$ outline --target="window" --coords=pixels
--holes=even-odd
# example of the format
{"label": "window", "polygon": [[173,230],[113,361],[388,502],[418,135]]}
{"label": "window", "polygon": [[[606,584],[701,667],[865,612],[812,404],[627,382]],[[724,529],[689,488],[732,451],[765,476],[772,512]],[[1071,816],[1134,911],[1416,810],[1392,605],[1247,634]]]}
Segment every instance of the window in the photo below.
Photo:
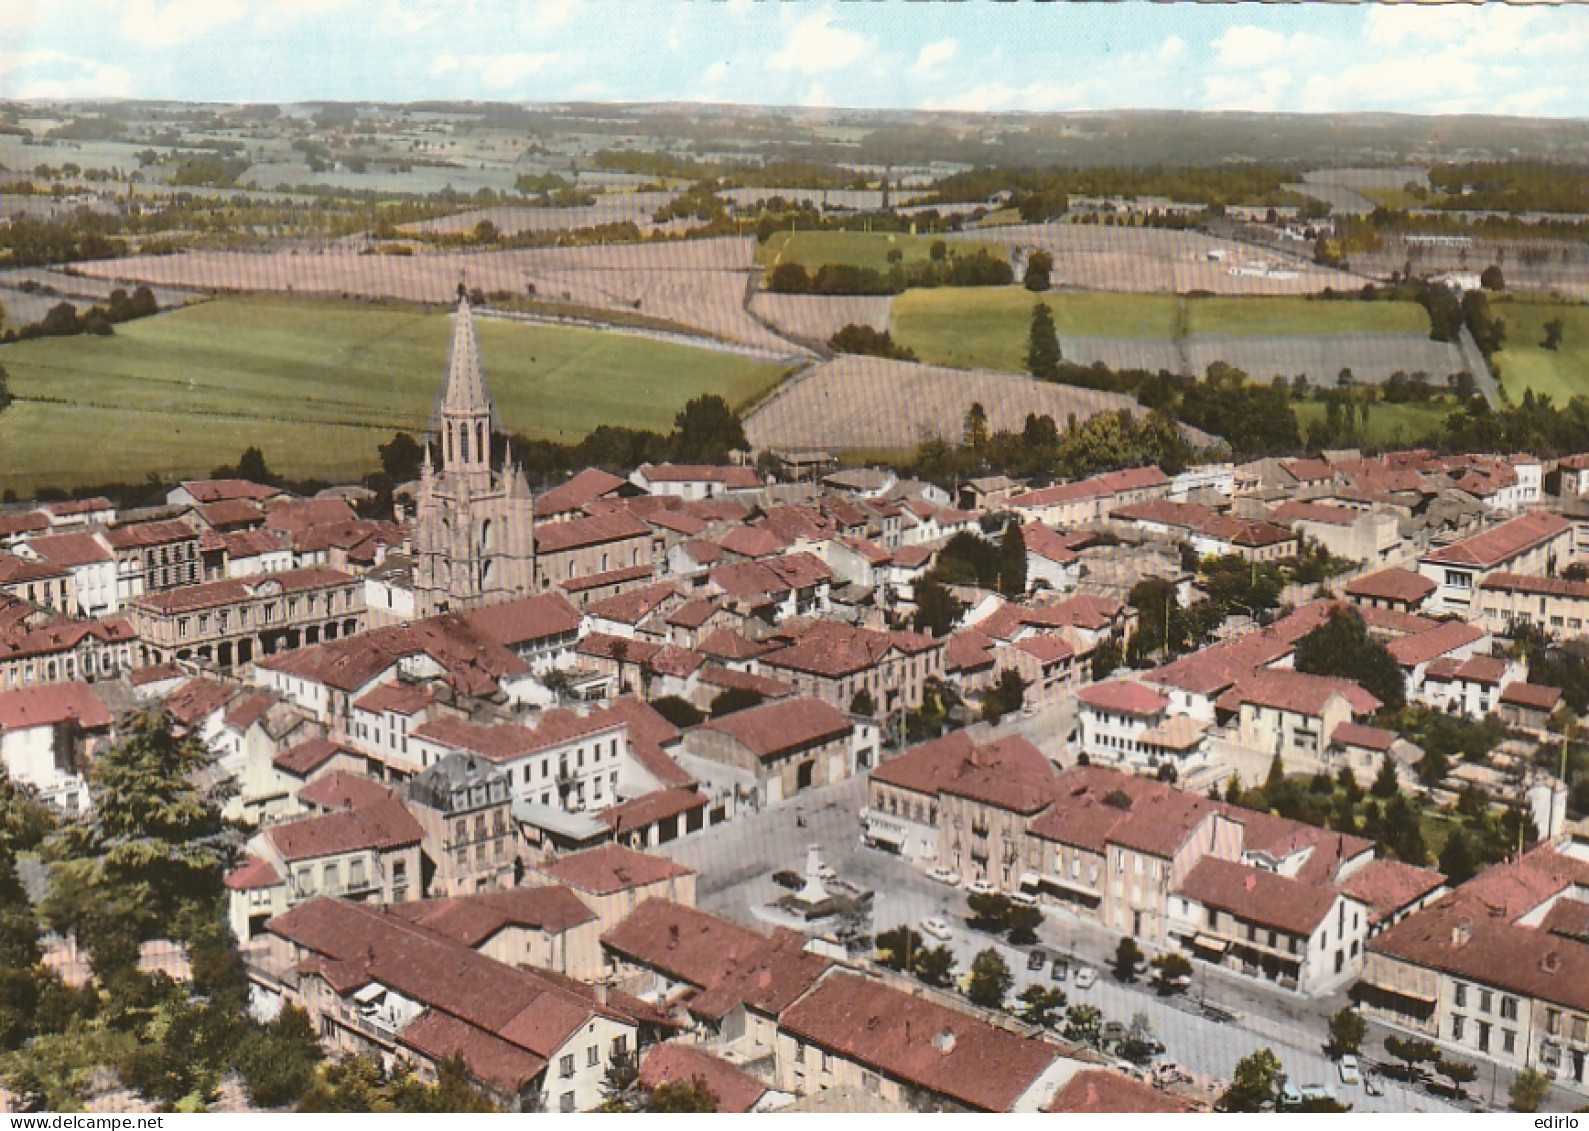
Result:
{"label": "window", "polygon": [[1452,1016],[1451,1040],[1460,1041],[1463,1039],[1465,1028],[1465,1018],[1459,1015]]}
{"label": "window", "polygon": [[612,1054],[613,1058],[618,1058],[624,1056],[627,1051],[627,1036],[621,1033],[612,1040]]}
{"label": "window", "polygon": [[1503,1052],[1510,1054],[1515,1052],[1515,1032],[1508,1030],[1502,1030],[1502,1046]]}
{"label": "window", "polygon": [[1481,989],[1479,996],[1479,1010],[1484,1013],[1491,1012],[1493,996],[1492,992],[1487,989]]}
{"label": "window", "polygon": [[876,1074],[868,1072],[863,1072],[863,1089],[867,1092],[875,1095],[880,1093],[880,1079]]}
{"label": "window", "polygon": [[794,1057],[795,1064],[805,1064],[805,1059],[806,1047],[803,1042],[797,1042]]}
{"label": "window", "polygon": [[573,1054],[565,1054],[560,1059],[559,1069],[561,1077],[565,1078],[572,1077],[575,1072],[575,1059]]}
{"label": "window", "polygon": [[1589,1019],[1576,1015],[1572,1020],[1571,1036],[1574,1041],[1582,1043],[1589,1039]]}
{"label": "window", "polygon": [[1465,1007],[1467,1003],[1467,987],[1462,984],[1456,984],[1454,991],[1454,1004],[1458,1007]]}
{"label": "window", "polygon": [[594,1067],[599,1066],[600,1062],[600,1057],[599,1046],[592,1045],[587,1047],[587,1067]]}
{"label": "window", "polygon": [[562,1093],[559,1102],[559,1112],[570,1113],[575,1111],[575,1097],[573,1092]]}

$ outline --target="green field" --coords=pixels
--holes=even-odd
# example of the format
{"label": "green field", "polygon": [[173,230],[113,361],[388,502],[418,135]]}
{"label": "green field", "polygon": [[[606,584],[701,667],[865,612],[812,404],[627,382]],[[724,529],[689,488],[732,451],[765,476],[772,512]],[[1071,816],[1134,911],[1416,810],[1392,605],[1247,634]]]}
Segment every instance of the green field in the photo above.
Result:
{"label": "green field", "polygon": [[[1376,402],[1370,406],[1366,434],[1358,441],[1365,446],[1387,446],[1412,444],[1442,427],[1453,406],[1447,402],[1417,405],[1413,404],[1389,404]],[[1327,407],[1322,403],[1309,401],[1294,404],[1293,409],[1304,440],[1311,423],[1324,421]]]}
{"label": "green field", "polygon": [[1339,300],[1316,300],[1288,297],[1246,297],[1242,298],[1203,298],[1187,301],[1187,327],[1190,334],[1242,336],[1353,334],[1358,333],[1408,333],[1426,335],[1429,331],[1429,317],[1422,306],[1414,302]]}
{"label": "green field", "polygon": [[[1514,402],[1520,401],[1526,389],[1549,396],[1560,406],[1575,396],[1589,396],[1589,306],[1546,302],[1508,300],[1492,304],[1494,312],[1505,321],[1507,346],[1496,353],[1494,360],[1499,367],[1504,388]],[[1539,347],[1545,336],[1544,322],[1560,317],[1564,325],[1563,339],[1557,350],[1549,351]]]}
{"label": "green field", "polygon": [[[914,236],[902,233],[872,233],[832,231],[775,232],[757,251],[759,263],[768,268],[782,262],[799,262],[812,271],[824,264],[839,264],[885,271],[891,266],[888,257],[890,251],[899,250],[904,264],[929,261],[931,244],[940,237],[929,235]],[[996,243],[958,240],[949,245],[957,256],[971,256],[981,249],[1004,262],[1008,260],[1007,249]]]}
{"label": "green field", "polygon": [[[0,358],[18,402],[0,414],[0,486],[23,495],[44,486],[70,487],[204,473],[257,444],[274,470],[292,476],[354,477],[377,466],[376,447],[398,429],[423,430],[443,380],[451,332],[448,313],[394,306],[252,297],[219,300],[116,327],[115,336],[42,339],[0,347]],[[529,436],[573,442],[602,423],[668,431],[675,413],[692,396],[715,391],[738,407],[756,399],[782,379],[784,368],[739,356],[594,330],[517,324],[477,318],[484,367],[504,428]]]}
{"label": "green field", "polygon": [[984,368],[1010,372],[1024,372],[1032,309],[1039,299],[1052,309],[1057,330],[1063,336],[1172,338],[1177,334],[1180,300],[1173,295],[1093,293],[1035,295],[1021,288],[949,288],[909,291],[892,301],[891,330],[895,341],[916,351],[921,361],[967,368]]}
{"label": "green field", "polygon": [[1303,298],[1271,297],[1186,299],[1168,294],[1055,292],[1039,296],[1014,288],[950,288],[908,291],[892,303],[892,334],[897,342],[916,351],[923,362],[1018,372],[1024,370],[1032,308],[1039,300],[1050,306],[1060,336],[1167,339],[1193,334],[1244,337],[1272,335],[1310,335],[1402,332],[1424,334],[1429,330],[1427,314],[1417,303],[1307,300]]}

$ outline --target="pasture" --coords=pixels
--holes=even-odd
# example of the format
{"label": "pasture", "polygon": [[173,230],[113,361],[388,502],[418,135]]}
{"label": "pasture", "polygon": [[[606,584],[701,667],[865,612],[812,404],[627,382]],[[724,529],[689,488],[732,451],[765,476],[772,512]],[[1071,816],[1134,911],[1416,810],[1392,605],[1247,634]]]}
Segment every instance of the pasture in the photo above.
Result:
{"label": "pasture", "polygon": [[[1494,360],[1500,371],[1501,383],[1513,401],[1520,401],[1526,390],[1532,389],[1536,395],[1549,395],[1559,405],[1577,396],[1589,396],[1589,306],[1561,303],[1509,300],[1492,304],[1492,309],[1506,324],[1506,347],[1496,353]],[[1545,322],[1559,318],[1563,324],[1563,337],[1556,351],[1542,348]]]}
{"label": "pasture", "polygon": [[[1453,408],[1451,403],[1444,401],[1422,404],[1389,404],[1375,401],[1370,407],[1366,430],[1358,442],[1367,446],[1399,447],[1416,444],[1433,432],[1438,431]],[[1327,407],[1321,402],[1306,401],[1294,404],[1293,410],[1305,441],[1310,424],[1324,422]]]}
{"label": "pasture", "polygon": [[[943,237],[900,233],[875,233],[836,231],[775,232],[757,251],[758,262],[767,268],[782,262],[799,262],[812,271],[825,264],[837,264],[886,271],[891,265],[888,254],[893,251],[900,251],[900,261],[906,265],[929,261],[932,244]],[[1001,260],[1008,260],[1007,248],[995,243],[961,240],[945,241],[956,255],[972,256],[982,249]]]}
{"label": "pasture", "polygon": [[[395,431],[424,429],[444,376],[452,325],[448,313],[412,307],[257,297],[216,300],[118,327],[114,336],[37,339],[0,348],[16,403],[0,415],[0,486],[23,494],[43,486],[69,487],[202,472],[235,459],[250,443],[261,447],[273,469],[290,476],[355,477],[377,465],[376,447]],[[505,429],[534,437],[574,442],[602,423],[667,431],[678,408],[695,395],[715,391],[737,406],[753,402],[783,378],[784,366],[730,354],[593,330],[481,320],[476,321],[485,371]]]}

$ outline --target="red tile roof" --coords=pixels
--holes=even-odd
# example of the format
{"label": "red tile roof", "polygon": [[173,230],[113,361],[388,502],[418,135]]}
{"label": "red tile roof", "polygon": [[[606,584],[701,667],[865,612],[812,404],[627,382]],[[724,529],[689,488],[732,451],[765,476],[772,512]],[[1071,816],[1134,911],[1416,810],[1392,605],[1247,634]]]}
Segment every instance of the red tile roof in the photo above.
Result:
{"label": "red tile roof", "polygon": [[143,595],[132,601],[135,607],[146,609],[158,615],[170,615],[186,611],[222,607],[251,599],[261,593],[269,593],[272,586],[278,587],[281,593],[291,594],[358,585],[358,578],[345,572],[324,568],[306,568],[214,581]]}
{"label": "red tile roof", "polygon": [[1509,665],[1504,659],[1488,656],[1476,656],[1460,662],[1452,658],[1443,658],[1431,663],[1426,673],[1426,679],[1431,681],[1469,682],[1490,685],[1498,684],[1505,676]]}
{"label": "red tile roof", "polygon": [[1384,704],[1352,680],[1307,674],[1287,669],[1270,668],[1257,671],[1241,679],[1218,699],[1218,705],[1233,711],[1245,703],[1308,715],[1319,715],[1332,695],[1341,695],[1347,700],[1354,715],[1370,715]]}
{"label": "red tile roof", "polygon": [[360,809],[379,805],[396,798],[397,794],[386,786],[364,775],[345,770],[336,770],[304,786],[298,793],[298,799],[304,806],[326,810]]}
{"label": "red tile roof", "polygon": [[1552,512],[1537,511],[1521,515],[1481,533],[1436,550],[1424,556],[1423,561],[1436,564],[1467,565],[1482,568],[1494,568],[1525,552],[1570,532],[1573,526],[1568,520]]}
{"label": "red tile roof", "polygon": [[181,521],[170,520],[139,523],[113,528],[106,532],[105,536],[115,550],[133,550],[199,538],[197,531]]}
{"label": "red tile roof", "polygon": [[1100,1069],[1083,1069],[1070,1079],[1046,1108],[1045,1112],[1094,1115],[1113,1114],[1141,1114],[1145,1115],[1189,1113],[1195,1110],[1195,1105],[1188,1099],[1170,1094],[1119,1073]]}
{"label": "red tile roof", "polygon": [[1338,724],[1330,737],[1330,743],[1340,746],[1352,746],[1387,753],[1399,738],[1395,731],[1348,722]]}
{"label": "red tile roof", "polygon": [[435,695],[426,685],[407,683],[385,683],[378,686],[354,702],[354,708],[373,713],[393,713],[406,716],[415,715],[434,702]]}
{"label": "red tile roof", "polygon": [[363,757],[350,749],[324,738],[314,737],[299,743],[277,754],[272,761],[274,766],[295,776],[304,777],[340,754]]}
{"label": "red tile roof", "polygon": [[598,710],[581,717],[568,710],[556,709],[543,712],[534,727],[510,724],[488,725],[475,724],[451,716],[433,719],[412,731],[411,735],[450,749],[470,751],[494,763],[506,762],[540,751],[625,729],[625,720],[609,711]]}
{"label": "red tile roof", "polygon": [[257,693],[242,697],[231,706],[224,718],[225,725],[245,731],[265,716],[278,700],[274,695],[267,693]]}
{"label": "red tile roof", "polygon": [[277,497],[280,493],[277,489],[255,483],[249,480],[232,478],[183,481],[182,486],[197,503],[204,504],[230,499],[251,499],[260,500]]}
{"label": "red tile roof", "polygon": [[69,568],[113,561],[113,554],[94,534],[82,532],[51,535],[30,539],[26,544],[49,564],[59,567]]}
{"label": "red tile roof", "polygon": [[616,833],[646,827],[662,820],[705,808],[710,799],[698,790],[690,788],[677,788],[654,791],[604,809],[597,814],[598,818]]}
{"label": "red tile roof", "polygon": [[748,1113],[767,1091],[766,1085],[728,1062],[692,1046],[676,1043],[665,1043],[652,1046],[641,1063],[638,1080],[642,1087],[654,1089],[664,1084],[695,1084],[705,1087],[715,1098],[716,1113]]}
{"label": "red tile roof", "polygon": [[1145,682],[1204,695],[1215,695],[1240,680],[1293,652],[1293,646],[1273,634],[1260,631],[1251,633],[1209,647],[1146,673],[1141,677]]}
{"label": "red tile roof", "polygon": [[477,950],[500,931],[509,926],[522,927],[553,934],[561,934],[577,926],[594,921],[598,917],[567,886],[554,885],[522,886],[500,891],[389,905],[387,911]]}
{"label": "red tile roof", "polygon": [[755,560],[774,556],[782,552],[791,544],[770,530],[758,527],[738,526],[725,533],[717,542],[728,553]]}
{"label": "red tile roof", "polygon": [[400,1043],[438,1064],[456,1057],[463,1060],[471,1076],[490,1087],[515,1097],[531,1084],[549,1066],[546,1059],[449,1014],[433,1010],[428,1010],[402,1031]]}
{"label": "red tile roof", "polygon": [[1562,692],[1559,688],[1522,682],[1513,682],[1505,687],[1500,696],[1501,702],[1546,711],[1554,711],[1562,700]]}
{"label": "red tile roof", "polygon": [[1059,564],[1069,564],[1078,561],[1078,555],[1070,546],[1068,536],[1060,534],[1050,527],[1036,523],[1028,523],[1021,528],[1023,544],[1028,555],[1034,555]]}
{"label": "red tile roof", "polygon": [[692,874],[690,869],[665,858],[642,853],[619,845],[607,845],[568,855],[538,869],[545,875],[576,890],[600,897],[650,886],[672,878]]}
{"label": "red tile roof", "polygon": [[1339,895],[1333,886],[1309,883],[1251,866],[1205,856],[1188,873],[1180,887],[1181,897],[1197,900],[1206,907],[1225,911],[1245,921],[1307,937],[1313,932],[1336,904]]}
{"label": "red tile roof", "polygon": [[1025,814],[1038,812],[1052,801],[1059,781],[1050,763],[1029,741],[1017,735],[978,746],[965,731],[956,731],[944,737],[921,744],[875,768],[872,775],[874,781],[930,796],[950,793]]}
{"label": "red tile roof", "polygon": [[719,483],[728,489],[755,489],[761,485],[754,468],[741,466],[729,466],[663,463],[654,465],[644,465],[638,470],[647,480],[654,483],[667,482],[692,482]]}
{"label": "red tile roof", "polygon": [[1414,667],[1463,648],[1469,647],[1484,639],[1487,634],[1482,629],[1461,621],[1448,621],[1429,631],[1392,640],[1385,647],[1402,667]]}
{"label": "red tile roof", "polygon": [[534,510],[537,517],[549,516],[579,511],[589,502],[615,494],[627,486],[626,480],[600,469],[588,468],[536,497]]}
{"label": "red tile roof", "polygon": [[264,512],[258,504],[248,499],[225,499],[213,503],[201,504],[198,508],[199,514],[210,527],[218,529],[230,526],[259,524],[264,518]]}
{"label": "red tile roof", "polygon": [[375,805],[336,812],[271,826],[264,833],[287,863],[366,850],[387,851],[421,843],[424,831],[399,800],[391,799]]}
{"label": "red tile roof", "polygon": [[1443,885],[1446,878],[1438,872],[1386,858],[1376,858],[1343,879],[1338,885],[1344,893],[1370,906],[1370,922],[1378,922],[1393,916]]}
{"label": "red tile roof", "polygon": [[537,524],[535,531],[536,549],[542,555],[637,538],[650,538],[651,528],[644,521],[623,511],[608,514],[578,518],[547,524]]}
{"label": "red tile roof", "polygon": [[1135,681],[1117,680],[1083,687],[1076,695],[1081,702],[1104,709],[1140,716],[1150,716],[1166,710],[1170,704],[1169,698]]}
{"label": "red tile roof", "polygon": [[782,1014],[780,1030],[920,1090],[948,1097],[976,1111],[1003,1112],[1011,1110],[1022,1095],[1032,1087],[1059,1055],[1059,1049],[1038,1039],[1021,1037],[971,1015],[855,975],[842,972],[833,974]]}
{"label": "red tile roof", "polygon": [[770,761],[850,735],[854,727],[849,717],[822,700],[809,697],[802,697],[761,704],[701,723],[700,728],[728,735],[763,761]]}
{"label": "red tile roof", "polygon": [[729,661],[742,661],[754,659],[777,649],[778,645],[763,641],[753,641],[728,628],[721,628],[710,634],[696,645],[697,652]]}
{"label": "red tile roof", "polygon": [[1367,513],[1355,509],[1324,504],[1298,501],[1288,501],[1275,508],[1270,514],[1270,521],[1287,526],[1297,522],[1309,522],[1341,527],[1349,527]]}
{"label": "red tile roof", "polygon": [[921,640],[899,634],[892,634],[826,620],[816,620],[784,630],[793,634],[793,643],[759,658],[763,666],[809,674],[830,679],[837,679],[871,670],[887,657],[889,652],[904,645],[913,650],[922,650]]}
{"label": "red tile roof", "polygon": [[0,732],[22,730],[45,726],[53,726],[72,721],[85,728],[98,730],[108,728],[114,720],[111,713],[89,684],[77,681],[49,685],[29,687],[0,692]]}
{"label": "red tile roof", "polygon": [[163,702],[163,710],[181,725],[192,727],[226,706],[238,693],[233,689],[206,678],[193,678],[175,690]]}
{"label": "red tile roof", "polygon": [[566,579],[556,583],[558,589],[565,593],[577,594],[613,586],[620,586],[652,577],[655,571],[651,565],[641,564],[613,570]]}
{"label": "red tile roof", "polygon": [[1439,587],[1434,581],[1417,573],[1402,568],[1390,568],[1353,579],[1346,584],[1345,592],[1352,596],[1414,604],[1420,603]]}
{"label": "red tile roof", "polygon": [[585,612],[589,616],[628,625],[636,625],[669,601],[678,598],[678,588],[673,582],[664,582],[635,589],[610,597],[587,606]]}
{"label": "red tile roof", "polygon": [[1589,601],[1589,581],[1576,581],[1560,578],[1502,572],[1489,574],[1482,582],[1480,587],[1487,590],[1523,593],[1533,595],[1557,596]]}
{"label": "red tile roof", "polygon": [[1319,459],[1292,459],[1280,461],[1280,466],[1295,479],[1301,482],[1316,482],[1333,478],[1334,472],[1329,464]]}
{"label": "red tile roof", "polygon": [[283,879],[268,860],[246,853],[242,863],[225,877],[225,885],[229,890],[240,891],[266,889],[282,884]]}

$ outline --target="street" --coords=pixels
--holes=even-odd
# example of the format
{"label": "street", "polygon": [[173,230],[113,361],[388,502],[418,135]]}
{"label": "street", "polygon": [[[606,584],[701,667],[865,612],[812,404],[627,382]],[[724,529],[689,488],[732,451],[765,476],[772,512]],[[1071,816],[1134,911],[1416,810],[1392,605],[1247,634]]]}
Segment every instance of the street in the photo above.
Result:
{"label": "street", "polygon": [[[1026,953],[965,927],[965,893],[933,881],[906,861],[860,844],[858,812],[865,800],[866,780],[854,778],[663,846],[658,851],[698,871],[697,904],[705,910],[767,930],[768,924],[756,911],[784,893],[769,878],[776,869],[803,871],[808,844],[819,844],[822,858],[842,878],[875,892],[873,932],[939,915],[953,926],[952,948],[962,971],[988,944],[998,947],[1016,979],[1012,999],[1035,977],[1026,970]],[[1315,1002],[1281,991],[1268,992],[1246,980],[1198,965],[1192,994],[1241,1013],[1237,1023],[1218,1022],[1162,999],[1149,985],[1118,985],[1109,972],[1117,937],[1096,926],[1047,908],[1039,939],[1044,947],[1077,955],[1100,972],[1092,989],[1077,991],[1073,978],[1063,986],[1071,1001],[1096,1005],[1107,1019],[1129,1024],[1136,1013],[1144,1013],[1167,1051],[1164,1056],[1196,1074],[1228,1080],[1240,1058],[1267,1046],[1280,1057],[1290,1078],[1300,1084],[1323,1083],[1357,1110],[1435,1112],[1454,1110],[1438,1099],[1386,1080],[1384,1097],[1341,1085],[1333,1062],[1322,1054],[1326,1017],[1341,1006],[1335,999]],[[807,827],[796,824],[803,813]]]}

